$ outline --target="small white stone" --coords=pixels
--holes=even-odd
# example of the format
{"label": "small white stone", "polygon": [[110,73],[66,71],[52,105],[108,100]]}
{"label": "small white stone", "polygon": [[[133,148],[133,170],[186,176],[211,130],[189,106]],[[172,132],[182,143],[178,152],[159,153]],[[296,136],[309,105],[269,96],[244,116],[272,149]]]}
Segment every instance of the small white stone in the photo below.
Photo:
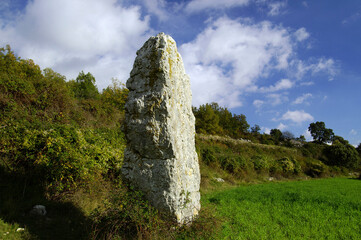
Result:
{"label": "small white stone", "polygon": [[218,182],[225,182],[225,180],[221,178],[213,178]]}
{"label": "small white stone", "polygon": [[26,231],[25,230],[25,228],[17,228],[16,232]]}

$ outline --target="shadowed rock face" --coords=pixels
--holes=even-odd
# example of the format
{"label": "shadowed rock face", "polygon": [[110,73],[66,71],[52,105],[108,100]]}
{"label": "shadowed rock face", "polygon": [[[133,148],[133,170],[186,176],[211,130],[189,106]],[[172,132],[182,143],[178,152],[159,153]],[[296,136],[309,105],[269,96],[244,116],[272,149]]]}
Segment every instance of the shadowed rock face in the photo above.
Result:
{"label": "shadowed rock face", "polygon": [[149,39],[137,53],[133,68],[126,85],[130,91],[125,108],[125,129],[127,141],[122,172],[127,180],[145,193],[151,204],[181,224],[191,222],[200,210],[200,195],[199,191],[200,175],[197,155],[195,149],[195,119],[192,112],[190,83],[188,75],[186,75],[181,57],[177,50],[176,43],[170,36],[161,33]]}

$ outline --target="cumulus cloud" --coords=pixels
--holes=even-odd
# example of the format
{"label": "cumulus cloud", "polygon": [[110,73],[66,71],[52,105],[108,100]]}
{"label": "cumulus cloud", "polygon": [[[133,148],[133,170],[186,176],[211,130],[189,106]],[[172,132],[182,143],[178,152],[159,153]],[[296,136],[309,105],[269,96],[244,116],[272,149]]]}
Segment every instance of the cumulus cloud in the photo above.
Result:
{"label": "cumulus cloud", "polygon": [[277,130],[278,129],[281,131],[285,130],[285,128],[286,130],[288,126],[282,123],[281,123],[277,126]]}
{"label": "cumulus cloud", "polygon": [[303,86],[310,86],[314,85],[314,82],[310,81],[306,82],[301,82],[300,85]]}
{"label": "cumulus cloud", "polygon": [[276,106],[284,103],[288,101],[288,97],[282,94],[278,94],[274,93],[273,94],[269,94],[266,96],[267,100],[267,103],[273,106]]}
{"label": "cumulus cloud", "polygon": [[169,18],[169,14],[166,10],[166,8],[167,2],[164,0],[144,0],[142,1],[148,12],[158,17],[159,20],[164,21],[168,19]]}
{"label": "cumulus cloud", "polygon": [[254,100],[253,103],[253,105],[257,108],[259,108],[264,105],[265,102],[262,100],[256,99],[258,100]]}
{"label": "cumulus cloud", "polygon": [[311,93],[307,93],[305,94],[304,94],[301,96],[295,99],[295,101],[293,101],[293,104],[301,104],[303,103],[308,99],[312,97],[312,94]]}
{"label": "cumulus cloud", "polygon": [[268,87],[261,87],[256,90],[257,89],[253,89],[255,90],[262,93],[271,92],[275,92],[277,91],[289,89],[293,87],[294,85],[294,83],[288,79],[283,79],[279,81],[275,83],[275,84]]}
{"label": "cumulus cloud", "polygon": [[124,7],[115,0],[105,0],[101,1],[93,0],[67,0],[59,1],[35,0],[29,1],[24,11],[13,22],[4,24],[4,19],[0,20],[3,26],[0,30],[0,44],[10,44],[15,51],[23,58],[31,58],[43,68],[50,67],[70,78],[75,78],[81,70],[90,71],[96,78],[98,87],[101,89],[109,85],[113,76],[123,80],[128,79],[136,51],[146,39],[149,28],[149,19],[141,17],[140,8],[135,6]]}
{"label": "cumulus cloud", "polygon": [[271,2],[273,3],[269,3],[268,8],[269,6],[269,10],[268,15],[270,16],[274,16],[279,15],[283,12],[282,11],[286,6],[287,5],[286,2]]}
{"label": "cumulus cloud", "polygon": [[283,115],[281,119],[284,120],[289,120],[296,123],[301,123],[307,121],[312,121],[314,120],[313,116],[308,113],[307,113],[302,110],[298,110],[294,111],[288,111],[284,114]]}
{"label": "cumulus cloud", "polygon": [[303,133],[304,138],[305,136],[306,141],[310,141],[313,140],[312,136],[309,130],[307,128]]}
{"label": "cumulus cloud", "polygon": [[[257,88],[255,84],[258,78],[267,76],[270,71],[286,69],[293,50],[289,32],[285,29],[281,27],[272,25],[270,22],[253,23],[246,20],[234,20],[224,17],[218,19],[210,24],[205,30],[200,33],[194,41],[184,44],[180,48],[187,72],[190,76],[192,81],[192,87],[195,97],[194,104],[203,104],[206,97],[211,101],[222,102],[226,102],[228,107],[233,107],[240,106],[242,103],[237,99],[237,95],[243,91],[253,91]],[[268,91],[274,91],[280,88],[288,87],[293,84],[287,79],[281,81],[274,86],[269,88]]]}
{"label": "cumulus cloud", "polygon": [[190,13],[197,12],[208,9],[218,9],[234,7],[247,5],[249,2],[249,0],[224,0],[220,1],[214,0],[191,0],[187,5],[185,10]]}
{"label": "cumulus cloud", "polygon": [[299,79],[303,78],[306,74],[309,74],[314,75],[324,73],[322,74],[327,74],[330,81],[334,79],[334,78],[338,73],[339,72],[339,68],[334,59],[330,58],[326,58],[322,57],[317,59],[312,59],[308,61],[304,61],[296,59],[292,61],[291,65],[295,68],[294,73],[295,77]]}
{"label": "cumulus cloud", "polygon": [[307,32],[305,28],[301,28],[297,30],[294,35],[295,35],[296,39],[301,42],[302,41],[307,40],[305,39],[309,38],[310,34]]}

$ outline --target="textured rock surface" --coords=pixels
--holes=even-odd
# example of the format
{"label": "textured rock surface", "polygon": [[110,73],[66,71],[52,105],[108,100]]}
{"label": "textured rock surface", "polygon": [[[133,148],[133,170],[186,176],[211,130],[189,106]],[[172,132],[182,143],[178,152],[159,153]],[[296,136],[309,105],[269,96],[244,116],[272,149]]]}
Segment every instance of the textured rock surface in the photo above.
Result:
{"label": "textured rock surface", "polygon": [[127,83],[127,87],[130,91],[126,105],[125,128],[127,143],[122,171],[125,178],[145,193],[152,205],[181,224],[190,222],[197,215],[200,208],[200,195],[199,191],[200,175],[197,155],[195,149],[195,119],[192,112],[190,82],[188,75],[186,75],[181,57],[177,50],[176,43],[170,36],[161,33],[154,37],[150,38],[137,53],[133,68]]}

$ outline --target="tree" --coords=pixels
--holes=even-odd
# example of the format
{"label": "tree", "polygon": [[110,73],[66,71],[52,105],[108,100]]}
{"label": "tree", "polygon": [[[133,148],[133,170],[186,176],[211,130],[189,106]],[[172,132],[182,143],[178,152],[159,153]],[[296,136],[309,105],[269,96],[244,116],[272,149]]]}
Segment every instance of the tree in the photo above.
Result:
{"label": "tree", "polygon": [[232,119],[236,122],[237,129],[241,132],[243,133],[247,133],[249,129],[250,125],[248,123],[246,119],[246,116],[243,114],[240,115],[234,114]]}
{"label": "tree", "polygon": [[125,104],[129,91],[125,86],[125,85],[118,80],[114,78],[112,80],[112,85],[107,87],[108,88],[104,89],[101,95],[101,100],[103,104],[104,107],[111,110],[113,108],[115,108],[123,112]]}
{"label": "tree", "polygon": [[297,140],[301,141],[302,142],[306,142],[306,139],[304,135],[300,135],[300,136]]}
{"label": "tree", "polygon": [[217,134],[222,132],[222,128],[219,125],[219,117],[215,112],[211,105],[209,104],[205,104],[207,105],[202,105],[198,108],[200,109],[194,108],[193,107],[194,114],[196,118],[196,131],[199,133]]}
{"label": "tree", "polygon": [[295,138],[293,133],[289,131],[285,131],[282,133],[282,137],[286,140],[290,140]]}
{"label": "tree", "polygon": [[76,79],[77,80],[71,82],[72,87],[75,97],[79,99],[97,99],[99,95],[98,89],[97,88],[95,84],[95,80],[94,76],[90,73],[89,72],[86,74],[82,71],[81,71]]}
{"label": "tree", "polygon": [[312,123],[310,124],[308,129],[315,142],[321,143],[325,143],[332,142],[332,140],[334,136],[333,130],[331,129],[327,129],[324,122],[315,122],[317,123]]}
{"label": "tree", "polygon": [[282,139],[282,132],[278,129],[271,129],[270,134],[275,141],[277,145]]}
{"label": "tree", "polygon": [[361,142],[356,149],[358,152],[361,157]]}
{"label": "tree", "polygon": [[261,129],[259,125],[255,124],[254,127],[251,127],[251,132],[254,134],[258,134]]}
{"label": "tree", "polygon": [[330,163],[333,165],[346,167],[351,168],[356,168],[359,166],[360,158],[358,153],[356,149],[346,140],[339,136],[335,136],[335,140],[333,141],[332,145],[328,147],[327,151],[329,156]]}

